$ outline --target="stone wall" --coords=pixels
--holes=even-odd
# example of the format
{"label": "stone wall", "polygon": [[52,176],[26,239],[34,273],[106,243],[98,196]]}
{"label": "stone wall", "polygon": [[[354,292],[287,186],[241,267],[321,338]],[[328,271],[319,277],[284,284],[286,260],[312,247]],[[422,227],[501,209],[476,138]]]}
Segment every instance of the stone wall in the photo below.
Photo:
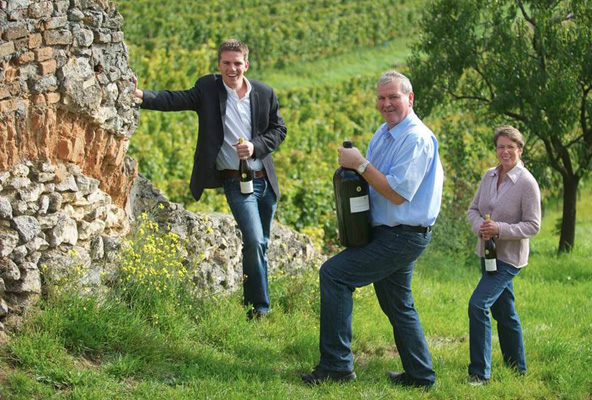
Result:
{"label": "stone wall", "polygon": [[[138,111],[130,92],[134,88],[121,28],[123,20],[115,7],[107,1],[74,0],[62,1],[16,0],[0,0],[0,331],[7,314],[19,314],[41,291],[40,265],[47,265],[50,271],[59,271],[78,263],[90,265],[112,254],[108,245],[118,248],[119,237],[127,233],[129,221],[122,207],[126,200],[136,171],[135,162],[126,162],[125,155],[131,134],[137,125]],[[79,255],[75,261],[71,258],[72,251]]]}
{"label": "stone wall", "polygon": [[129,137],[137,125],[138,112],[130,93],[133,88],[131,78],[133,74],[129,65],[121,27],[123,19],[113,4],[107,1],[74,0],[68,1],[0,0],[0,144],[0,170],[7,170],[23,160],[62,161],[79,165],[83,173],[100,181],[100,188],[111,196],[116,204],[123,205],[136,171],[128,171],[123,167]]}
{"label": "stone wall", "polygon": [[[208,292],[230,292],[242,288],[242,243],[241,234],[232,215],[217,213],[192,213],[187,211],[179,204],[169,202],[156,187],[140,174],[134,181],[126,211],[136,219],[141,213],[147,213],[166,231],[170,230],[186,241],[186,262],[189,272],[198,288]],[[274,222],[271,232],[268,269],[270,274],[277,275],[298,273],[320,265],[325,258],[315,250],[310,238]]]}
{"label": "stone wall", "polygon": [[[140,174],[134,180],[124,209],[113,203],[111,196],[99,188],[99,181],[83,174],[80,167],[74,164],[26,161],[16,165],[8,171],[0,172],[0,333],[4,328],[4,321],[11,316],[16,317],[33,302],[37,300],[42,290],[43,276],[54,281],[78,267],[86,271],[80,282],[81,287],[99,288],[104,284],[103,275],[111,277],[117,274],[119,252],[125,242],[124,238],[140,215],[145,213],[160,225],[165,232],[171,231],[179,235],[186,243],[183,261],[198,290],[205,293],[233,292],[242,288],[242,243],[241,234],[232,216],[228,214],[187,212],[180,204],[172,203],[149,181]],[[310,238],[274,222],[269,253],[269,271],[270,275],[294,274],[321,264],[325,257],[316,252]],[[126,165],[134,165],[133,159],[126,157]]]}
{"label": "stone wall", "polygon": [[79,265],[88,269],[87,285],[99,284],[98,277],[108,267],[115,268],[117,250],[121,245],[120,237],[129,232],[129,219],[122,208],[112,203],[111,196],[99,189],[99,181],[81,173],[81,168],[75,164],[26,161],[16,165],[8,171],[0,172],[0,329],[8,313],[19,314],[41,293],[41,279],[40,270],[43,265],[47,272],[55,276],[64,275],[66,270]]}

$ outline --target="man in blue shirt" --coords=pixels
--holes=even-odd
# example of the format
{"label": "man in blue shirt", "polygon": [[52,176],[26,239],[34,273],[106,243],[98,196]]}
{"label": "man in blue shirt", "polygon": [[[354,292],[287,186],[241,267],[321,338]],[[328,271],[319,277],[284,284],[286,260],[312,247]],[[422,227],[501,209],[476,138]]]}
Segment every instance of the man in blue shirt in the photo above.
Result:
{"label": "man in blue shirt", "polygon": [[387,372],[389,379],[396,384],[426,388],[433,386],[435,377],[431,358],[411,293],[411,280],[415,261],[431,241],[432,228],[440,209],[443,181],[443,171],[438,154],[438,144],[434,135],[413,112],[414,95],[409,79],[396,71],[387,71],[380,77],[377,88],[377,108],[385,121],[378,129],[370,141],[366,159],[356,148],[339,148],[339,164],[343,167],[357,170],[370,185],[370,206],[372,230],[372,241],[363,247],[347,248],[324,263],[320,271],[321,313],[320,336],[320,362],[311,373],[302,375],[303,382],[317,384],[326,381],[348,381],[356,378],[353,366],[353,355],[350,347],[352,335],[351,327],[353,303],[352,293],[357,288],[373,283],[381,307],[393,326],[395,341],[405,372]]}

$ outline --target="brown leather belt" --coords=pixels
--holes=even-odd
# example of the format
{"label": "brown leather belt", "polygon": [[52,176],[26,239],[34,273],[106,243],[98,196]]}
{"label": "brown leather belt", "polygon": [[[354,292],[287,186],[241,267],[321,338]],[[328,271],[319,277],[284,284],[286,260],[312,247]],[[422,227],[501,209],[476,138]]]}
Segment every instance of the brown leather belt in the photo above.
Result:
{"label": "brown leather belt", "polygon": [[[240,174],[238,170],[234,170],[226,169],[221,171],[222,174],[224,178],[240,178]],[[254,171],[254,177],[257,178],[261,178],[266,176],[266,174],[265,170],[262,170],[258,171]]]}

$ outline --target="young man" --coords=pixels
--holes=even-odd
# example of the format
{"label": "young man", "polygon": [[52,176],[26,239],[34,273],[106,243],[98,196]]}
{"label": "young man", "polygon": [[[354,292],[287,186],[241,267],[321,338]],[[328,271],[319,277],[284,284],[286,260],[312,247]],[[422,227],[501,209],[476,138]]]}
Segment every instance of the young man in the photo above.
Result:
{"label": "young man", "polygon": [[[197,112],[199,119],[199,130],[190,187],[193,196],[198,202],[205,188],[224,187],[226,198],[243,237],[244,304],[249,308],[247,316],[250,320],[266,315],[270,308],[267,274],[267,253],[272,221],[279,196],[278,183],[271,154],[285,138],[287,130],[279,111],[279,104],[272,88],[256,80],[249,80],[244,76],[249,67],[247,44],[231,38],[218,47],[218,68],[221,74],[212,74],[200,77],[192,88],[182,91],[152,91],[135,89],[134,95],[143,100],[140,108],[164,111],[178,111],[189,110]],[[255,171],[254,192],[248,195],[241,194],[238,170],[240,160],[249,160],[251,168]],[[239,138],[245,139],[239,145]]]}
{"label": "young man", "polygon": [[326,381],[343,381],[356,379],[351,348],[352,330],[351,326],[353,305],[352,292],[357,288],[373,283],[382,310],[388,317],[393,327],[395,341],[405,372],[386,372],[394,384],[429,388],[435,383],[435,374],[422,327],[415,309],[411,289],[411,280],[415,261],[431,241],[432,227],[439,213],[443,182],[443,171],[438,154],[438,143],[432,132],[421,122],[412,109],[414,98],[411,85],[407,77],[395,71],[386,71],[380,78],[377,88],[377,108],[385,121],[378,129],[369,144],[366,160],[356,148],[339,148],[339,164],[344,167],[357,170],[370,185],[370,202],[372,233],[372,241],[361,247],[346,249],[325,262],[320,271],[321,312],[320,341],[320,362],[311,373],[302,375],[303,382],[317,384]]}

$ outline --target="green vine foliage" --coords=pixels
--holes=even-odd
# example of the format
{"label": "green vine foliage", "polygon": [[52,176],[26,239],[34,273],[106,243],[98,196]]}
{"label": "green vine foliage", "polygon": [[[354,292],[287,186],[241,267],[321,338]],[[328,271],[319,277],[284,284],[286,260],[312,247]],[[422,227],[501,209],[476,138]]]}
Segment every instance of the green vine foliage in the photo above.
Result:
{"label": "green vine foliage", "polygon": [[330,248],[335,245],[337,232],[334,205],[332,179],[334,172],[338,167],[337,158],[337,149],[345,139],[351,140],[364,154],[368,142],[376,127],[381,123],[380,116],[374,107],[376,77],[359,77],[340,84],[314,88],[295,88],[278,94],[284,118],[288,121],[288,136],[274,158],[276,162],[283,195],[278,212],[279,221],[306,233],[313,237],[318,243]]}
{"label": "green vine foliage", "polygon": [[423,120],[438,137],[440,157],[445,173],[444,189],[440,214],[436,224],[432,248],[453,258],[462,264],[463,260],[459,255],[464,255],[466,261],[470,259],[475,242],[475,238],[467,222],[466,212],[474,196],[483,173],[489,168],[496,165],[497,161],[492,139],[495,128],[478,123],[476,114],[457,106],[451,105],[432,114]]}
{"label": "green vine foliage", "polygon": [[[422,1],[407,3],[403,0],[327,0],[321,1],[299,0],[279,2],[275,0],[238,1],[234,0],[206,1],[180,0],[155,7],[152,0],[119,0],[119,9],[126,21],[124,28],[126,40],[144,47],[149,54],[156,49],[190,49],[201,43],[219,43],[230,37],[239,38],[249,44],[251,52],[251,63],[257,67],[280,67],[293,62],[309,61],[332,54],[344,53],[352,49],[364,46],[373,46],[405,34],[414,20]],[[215,59],[210,61],[211,68],[215,68]]]}
{"label": "green vine foliage", "polygon": [[[141,88],[181,90],[191,87],[199,76],[215,71],[216,45],[222,38],[236,36],[248,42],[251,49],[251,62],[276,69],[295,61],[301,62],[387,41],[403,29],[413,30],[415,10],[423,3],[330,1],[315,3],[302,1],[277,3],[265,0],[240,4],[242,14],[229,12],[230,2],[190,2],[182,0],[166,5],[166,12],[143,8],[144,0],[134,2],[120,1],[120,9],[126,19],[124,30],[130,46],[130,62],[139,79]],[[311,236],[319,248],[332,253],[337,245],[337,230],[334,204],[332,178],[337,167],[337,149],[346,138],[364,153],[369,139],[382,120],[375,108],[375,89],[378,76],[370,74],[343,79],[309,87],[295,85],[277,90],[281,111],[288,128],[286,140],[274,154],[282,196],[277,213],[277,221]],[[191,211],[229,212],[222,190],[206,190],[198,203],[192,199],[188,187],[197,135],[197,116],[191,112],[167,113],[142,110],[139,126],[130,142],[130,154],[139,161],[139,170],[156,184],[173,201],[181,203]],[[454,252],[461,247],[472,246],[472,238],[467,230],[465,213],[481,175],[494,161],[487,161],[487,143],[478,138],[487,131],[471,125],[476,121],[471,111],[456,108],[432,116],[427,122],[441,142],[441,155],[446,171],[446,186],[441,216],[434,239],[437,247]],[[280,16],[285,19],[292,15],[290,29],[279,35],[276,30],[286,28],[281,23],[265,26],[269,19],[266,15]],[[265,82],[265,69],[252,66],[261,78]],[[416,92],[418,105],[430,101]],[[255,9],[271,11],[254,17]],[[391,15],[389,29],[384,26]],[[248,29],[248,34],[241,34],[240,29]],[[307,36],[316,31],[314,40]],[[276,37],[272,44],[267,35]],[[328,18],[340,14],[343,18]]]}

